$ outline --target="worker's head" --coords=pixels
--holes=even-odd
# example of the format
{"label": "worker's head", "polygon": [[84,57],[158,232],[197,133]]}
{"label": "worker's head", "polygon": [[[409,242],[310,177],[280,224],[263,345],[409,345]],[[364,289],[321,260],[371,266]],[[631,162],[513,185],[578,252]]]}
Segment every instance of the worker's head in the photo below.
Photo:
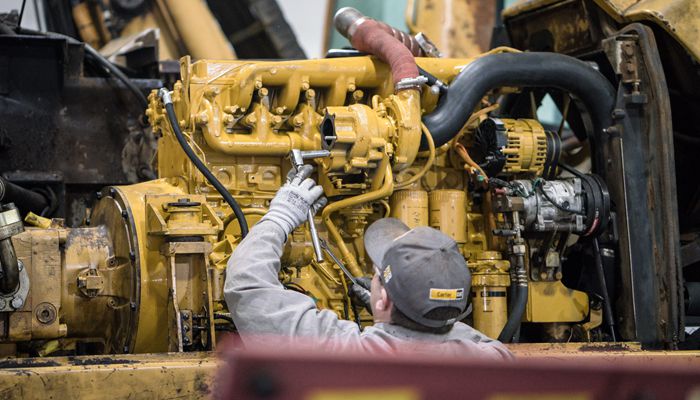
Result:
{"label": "worker's head", "polygon": [[465,261],[460,253],[454,240],[437,230],[427,227],[419,227],[410,229],[398,219],[384,218],[373,223],[366,231],[364,241],[366,250],[374,264],[375,272],[371,288],[371,304],[375,322],[389,322],[415,330],[431,332],[447,332],[455,322],[465,317],[470,289],[471,277]]}

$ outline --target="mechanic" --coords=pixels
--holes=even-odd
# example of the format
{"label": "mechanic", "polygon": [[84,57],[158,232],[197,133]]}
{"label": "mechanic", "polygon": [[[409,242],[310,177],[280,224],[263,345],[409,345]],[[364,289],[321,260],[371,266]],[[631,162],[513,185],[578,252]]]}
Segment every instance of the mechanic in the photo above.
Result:
{"label": "mechanic", "polygon": [[420,227],[410,230],[399,220],[392,218],[379,219],[367,229],[364,239],[366,250],[374,264],[375,274],[371,281],[371,290],[354,285],[351,290],[361,299],[369,303],[375,324],[362,330],[355,322],[340,319],[331,310],[319,310],[313,299],[299,292],[285,289],[278,279],[284,244],[289,234],[306,220],[309,207],[315,213],[327,203],[322,190],[311,178],[312,166],[306,165],[291,173],[270,204],[269,210],[237,247],[228,262],[224,295],[234,323],[244,342],[262,337],[301,338],[334,350],[366,350],[378,352],[410,352],[501,359],[510,359],[513,355],[499,342],[489,338],[471,327],[459,321],[466,316],[471,279],[467,266],[454,241],[439,231],[428,227]]}

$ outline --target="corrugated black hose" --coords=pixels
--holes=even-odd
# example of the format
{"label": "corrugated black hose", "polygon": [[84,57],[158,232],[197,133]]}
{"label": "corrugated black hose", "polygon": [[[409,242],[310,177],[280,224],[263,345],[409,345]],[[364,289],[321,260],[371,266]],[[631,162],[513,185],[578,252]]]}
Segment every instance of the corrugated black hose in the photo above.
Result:
{"label": "corrugated black hose", "polygon": [[167,89],[161,88],[158,93],[164,104],[169,122],[179,144],[190,160],[195,166],[204,176],[211,185],[216,189],[233,211],[239,224],[242,237],[246,236],[249,230],[245,216],[239,205],[233,197],[215,176],[211,172],[197,156],[187,142],[178,124],[170,94]]}

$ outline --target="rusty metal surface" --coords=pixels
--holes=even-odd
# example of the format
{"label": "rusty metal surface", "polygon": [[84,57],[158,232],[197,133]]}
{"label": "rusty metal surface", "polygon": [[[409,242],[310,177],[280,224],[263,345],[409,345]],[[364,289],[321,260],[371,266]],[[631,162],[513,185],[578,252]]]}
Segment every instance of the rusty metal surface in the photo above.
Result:
{"label": "rusty metal surface", "polygon": [[64,399],[79,398],[83,399],[112,398],[146,399],[183,398],[192,399],[209,398],[213,382],[213,375],[220,362],[210,353],[165,354],[155,354],[107,356],[59,357],[35,359],[10,359],[0,360],[0,399]]}
{"label": "rusty metal surface", "polygon": [[700,17],[700,3],[696,0],[594,0],[598,5],[609,13],[620,22],[653,22],[661,27],[677,40],[693,55],[696,60],[700,59],[700,25],[698,21]]}
{"label": "rusty metal surface", "polygon": [[460,0],[456,1],[411,0],[407,6],[407,23],[411,33],[423,32],[431,39],[446,57],[468,57],[477,55],[489,49],[495,14],[495,1]]}
{"label": "rusty metal surface", "polygon": [[[536,51],[550,51],[567,54],[582,54],[598,47],[602,36],[596,20],[592,15],[591,4],[581,0],[568,0],[549,4],[545,2],[539,2],[541,6],[535,9],[525,11],[524,7],[520,14],[513,14],[505,20],[512,43],[520,48]],[[532,5],[536,2],[529,2],[525,5]],[[509,8],[509,13],[514,12]]]}
{"label": "rusty metal surface", "polygon": [[[593,0],[598,6],[604,10],[619,23],[644,22],[650,22],[663,28],[673,37],[688,51],[693,55],[696,60],[700,59],[700,26],[697,22],[700,17],[700,3],[696,0]],[[557,3],[562,4],[566,1],[548,0],[524,0],[504,10],[503,15],[505,20],[511,19]]]}
{"label": "rusty metal surface", "polygon": [[700,366],[700,351],[667,351],[657,350],[651,351],[643,350],[639,343],[631,342],[610,343],[606,342],[598,343],[535,343],[507,344],[508,348],[519,358],[565,361],[575,359],[592,359],[599,360],[607,364],[613,364],[627,361],[661,363],[672,363],[676,365],[685,365]]}

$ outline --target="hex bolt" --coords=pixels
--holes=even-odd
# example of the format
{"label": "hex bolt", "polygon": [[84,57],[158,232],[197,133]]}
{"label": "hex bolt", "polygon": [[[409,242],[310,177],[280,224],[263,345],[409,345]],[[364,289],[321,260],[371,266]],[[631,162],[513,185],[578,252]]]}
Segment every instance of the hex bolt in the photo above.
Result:
{"label": "hex bolt", "polygon": [[117,190],[113,188],[109,188],[109,194],[111,197],[115,197],[116,191]]}
{"label": "hex bolt", "polygon": [[19,297],[14,297],[12,301],[11,302],[12,307],[15,309],[20,309],[23,305],[24,304],[23,300]]}
{"label": "hex bolt", "polygon": [[97,191],[96,194],[96,196],[97,200],[103,199],[102,198],[103,196],[101,191]]}
{"label": "hex bolt", "polygon": [[132,262],[134,262],[136,260],[136,256],[134,252],[132,251],[130,252],[129,253],[129,257]]}
{"label": "hex bolt", "polygon": [[626,113],[624,109],[617,108],[613,110],[612,114],[612,118],[617,120],[622,119],[626,116]]}
{"label": "hex bolt", "polygon": [[131,302],[130,305],[131,310],[136,310],[136,304],[135,302]]}
{"label": "hex bolt", "polygon": [[125,210],[124,209],[121,213],[121,215],[124,219],[128,218],[128,212]]}

